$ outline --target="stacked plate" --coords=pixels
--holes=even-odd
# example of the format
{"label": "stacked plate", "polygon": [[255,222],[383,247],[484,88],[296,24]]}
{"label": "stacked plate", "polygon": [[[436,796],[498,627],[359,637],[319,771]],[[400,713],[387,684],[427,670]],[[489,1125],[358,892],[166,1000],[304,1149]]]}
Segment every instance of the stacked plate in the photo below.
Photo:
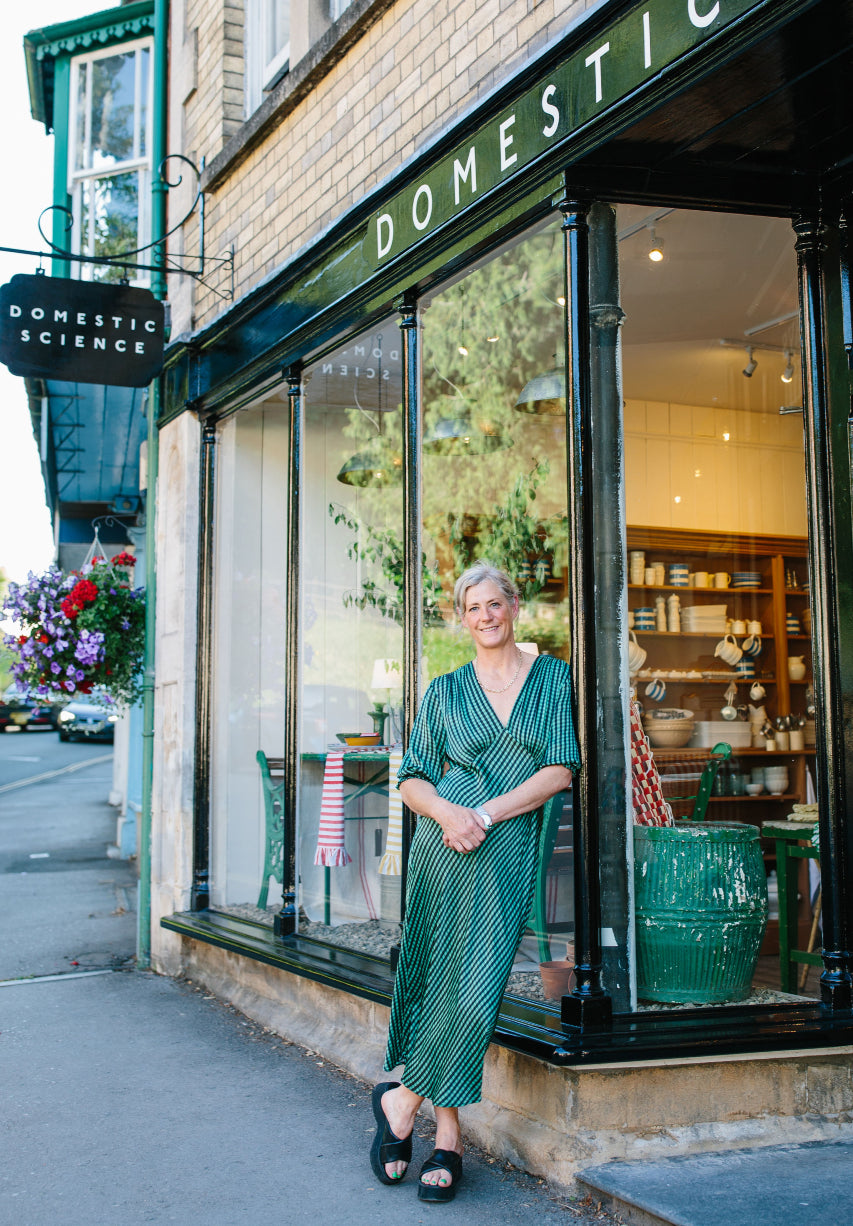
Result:
{"label": "stacked plate", "polygon": [[690,633],[723,634],[726,630],[726,614],[727,606],[723,604],[691,605],[681,610],[681,631]]}
{"label": "stacked plate", "polygon": [[756,571],[733,572],[731,584],[732,588],[743,588],[760,587],[761,583],[761,573]]}

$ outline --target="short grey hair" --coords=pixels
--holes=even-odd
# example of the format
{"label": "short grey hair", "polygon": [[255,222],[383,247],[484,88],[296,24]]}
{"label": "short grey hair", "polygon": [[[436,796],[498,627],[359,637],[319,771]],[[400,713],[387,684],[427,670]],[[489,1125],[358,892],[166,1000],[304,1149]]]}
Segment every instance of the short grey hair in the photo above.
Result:
{"label": "short grey hair", "polygon": [[491,581],[497,586],[509,604],[519,597],[519,592],[515,583],[507,573],[479,559],[461,574],[455,583],[454,592],[454,607],[460,616],[464,615],[467,591],[485,581]]}

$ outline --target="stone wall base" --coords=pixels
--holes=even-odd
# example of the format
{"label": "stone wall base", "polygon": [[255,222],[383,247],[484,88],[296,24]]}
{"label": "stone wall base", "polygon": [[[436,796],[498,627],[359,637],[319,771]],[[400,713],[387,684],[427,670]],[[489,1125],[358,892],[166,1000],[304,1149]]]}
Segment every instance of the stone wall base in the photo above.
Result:
{"label": "stone wall base", "polygon": [[[853,1047],[611,1065],[557,1067],[493,1044],[486,1057],[482,1102],[461,1110],[465,1134],[481,1147],[566,1191],[576,1192],[575,1175],[585,1167],[616,1159],[651,1159],[703,1151],[853,1137]],[[325,1058],[367,1082],[381,1080],[388,1018],[387,1007],[190,938],[182,937],[183,973],[261,1024],[288,1039],[322,1054]]]}

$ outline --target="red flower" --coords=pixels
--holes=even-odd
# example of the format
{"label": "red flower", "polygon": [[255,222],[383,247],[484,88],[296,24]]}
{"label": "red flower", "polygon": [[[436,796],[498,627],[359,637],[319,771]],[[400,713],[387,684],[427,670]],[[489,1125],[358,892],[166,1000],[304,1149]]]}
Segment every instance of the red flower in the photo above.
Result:
{"label": "red flower", "polygon": [[126,551],[123,551],[112,558],[112,564],[124,568],[131,568],[135,566],[137,560],[135,556]]}
{"label": "red flower", "polygon": [[28,640],[28,636],[24,635],[20,635],[17,641],[21,644],[25,644]]}
{"label": "red flower", "polygon": [[75,584],[68,595],[62,602],[61,608],[65,616],[72,620],[82,611],[86,604],[93,602],[98,597],[98,587],[88,579],[82,579]]}
{"label": "red flower", "polygon": [[47,635],[40,635],[38,641],[43,644],[47,644],[51,641]]}

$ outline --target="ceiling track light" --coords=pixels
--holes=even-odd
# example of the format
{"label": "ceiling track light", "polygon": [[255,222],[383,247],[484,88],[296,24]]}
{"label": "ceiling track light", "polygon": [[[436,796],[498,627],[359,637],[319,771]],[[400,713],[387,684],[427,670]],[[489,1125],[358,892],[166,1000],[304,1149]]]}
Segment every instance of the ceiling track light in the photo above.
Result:
{"label": "ceiling track light", "polygon": [[650,244],[648,252],[648,257],[652,262],[657,263],[662,261],[664,257],[664,244],[663,240],[657,237],[653,226],[649,227],[650,233]]}
{"label": "ceiling track light", "polygon": [[786,365],[781,376],[781,381],[787,384],[791,383],[794,377],[793,356],[792,350],[788,349],[785,351]]}
{"label": "ceiling track light", "polygon": [[751,378],[757,366],[757,361],[753,355],[753,346],[747,346],[746,350],[748,357],[747,363],[742,372],[745,377]]}

